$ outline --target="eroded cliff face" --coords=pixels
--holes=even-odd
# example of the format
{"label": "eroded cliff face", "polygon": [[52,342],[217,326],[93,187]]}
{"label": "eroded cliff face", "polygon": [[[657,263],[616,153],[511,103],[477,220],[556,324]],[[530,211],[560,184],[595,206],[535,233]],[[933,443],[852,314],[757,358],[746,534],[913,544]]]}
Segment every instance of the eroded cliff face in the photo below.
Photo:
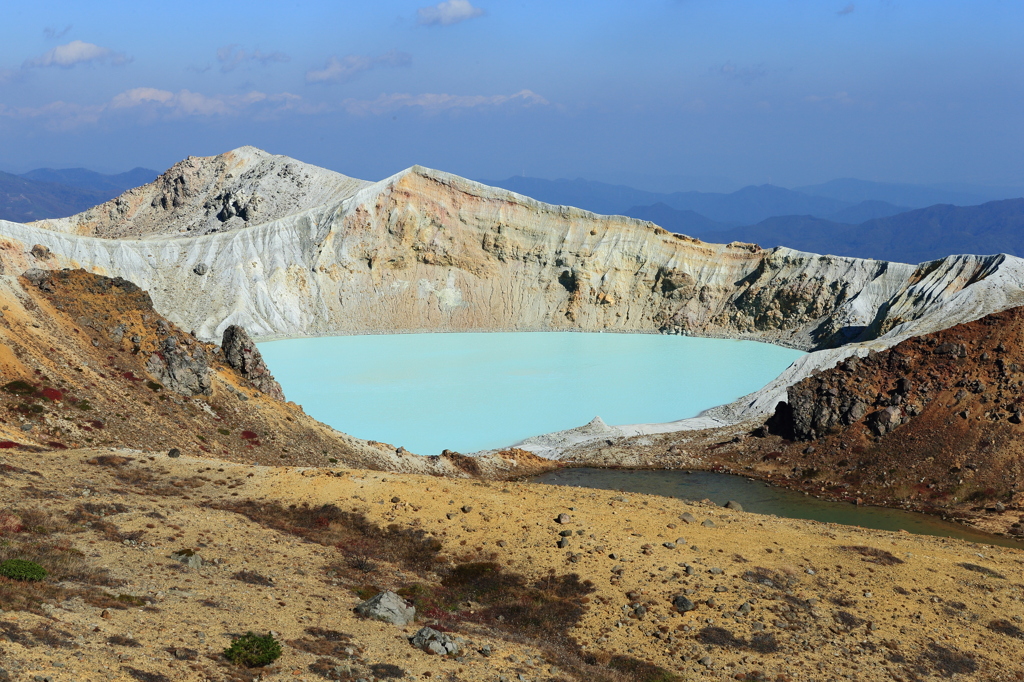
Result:
{"label": "eroded cliff face", "polygon": [[[549,205],[437,171],[415,167],[344,198],[263,223],[201,236],[162,236],[143,239],[101,239],[0,222],[0,262],[9,274],[37,268],[81,267],[136,282],[152,295],[156,308],[182,328],[215,342],[230,324],[243,325],[257,340],[286,336],[425,331],[565,330],[675,333],[757,339],[822,352],[809,354],[766,389],[714,414],[721,421],[735,421],[770,412],[788,385],[851,354],[886,348],[907,337],[951,326],[1024,303],[1024,261],[1008,256],[956,256],[918,266],[802,253],[783,248],[764,250],[749,244],[715,245],[668,232],[650,223]],[[198,193],[190,205],[203,205],[216,197]],[[264,186],[276,186],[269,176],[252,177]],[[165,214],[162,225],[165,233],[174,220]]]}

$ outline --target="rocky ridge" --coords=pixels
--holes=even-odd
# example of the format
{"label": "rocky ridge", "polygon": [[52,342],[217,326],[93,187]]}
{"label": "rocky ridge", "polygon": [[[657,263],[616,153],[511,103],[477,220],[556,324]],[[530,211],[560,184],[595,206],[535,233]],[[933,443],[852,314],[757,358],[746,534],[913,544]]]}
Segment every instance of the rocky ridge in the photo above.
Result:
{"label": "rocky ridge", "polygon": [[112,239],[134,238],[183,233],[195,236],[241,228],[278,219],[312,207],[333,203],[346,198],[370,183],[306,164],[284,156],[272,155],[253,147],[242,147],[214,157],[190,157],[176,164],[151,183],[130,190],[112,200],[71,217],[39,221],[35,224],[42,228],[61,232]]}

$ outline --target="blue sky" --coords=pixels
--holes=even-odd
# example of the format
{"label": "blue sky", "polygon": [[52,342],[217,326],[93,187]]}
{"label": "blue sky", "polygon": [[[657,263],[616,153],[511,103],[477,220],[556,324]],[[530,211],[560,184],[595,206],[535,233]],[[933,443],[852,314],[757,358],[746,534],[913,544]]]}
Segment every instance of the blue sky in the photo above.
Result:
{"label": "blue sky", "polygon": [[849,176],[873,180],[1024,185],[1024,40],[1024,3],[1001,0],[628,0],[473,0],[283,1],[138,3],[107,0],[93,3],[10,0],[0,32],[0,169],[19,172],[42,166],[84,166],[111,172],[142,165],[160,170],[188,155],[211,155],[247,143],[366,179],[378,179],[417,162],[479,179],[524,174],[541,177],[585,177],[664,189],[711,188],[713,178],[791,186]]}

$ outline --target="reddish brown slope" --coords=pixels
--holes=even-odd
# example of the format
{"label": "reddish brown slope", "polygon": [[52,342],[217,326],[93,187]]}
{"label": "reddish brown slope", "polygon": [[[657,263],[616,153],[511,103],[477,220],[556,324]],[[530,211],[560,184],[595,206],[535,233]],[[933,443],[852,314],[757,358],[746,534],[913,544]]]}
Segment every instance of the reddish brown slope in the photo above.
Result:
{"label": "reddish brown slope", "polygon": [[[1024,308],[1016,308],[932,334],[910,339],[888,350],[861,358],[851,358],[832,369],[809,377],[788,389],[788,403],[781,404],[767,427],[776,436],[748,439],[737,458],[740,462],[756,451],[764,463],[787,468],[789,476],[806,487],[869,501],[905,502],[914,506],[963,511],[997,510],[1013,532],[1020,531],[1015,518],[1001,512],[1019,512],[1024,496],[1024,423]],[[762,452],[780,437],[775,453]]]}

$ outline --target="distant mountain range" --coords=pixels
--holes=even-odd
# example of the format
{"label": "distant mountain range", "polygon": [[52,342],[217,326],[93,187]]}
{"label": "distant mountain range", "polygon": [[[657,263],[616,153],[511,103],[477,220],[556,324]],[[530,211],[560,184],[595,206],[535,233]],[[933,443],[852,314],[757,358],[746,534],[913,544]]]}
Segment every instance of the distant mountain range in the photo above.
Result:
{"label": "distant mountain range", "polygon": [[550,203],[572,205],[599,213],[620,214],[652,222],[666,229],[714,242],[744,241],[767,247],[780,245],[809,252],[916,263],[962,253],[982,254],[1005,253],[1024,257],[1024,198],[1024,190],[963,185],[922,186],[843,179],[792,190],[770,185],[749,186],[732,193],[683,192],[660,194],[578,179],[553,181],[515,176],[505,181],[485,181]]}
{"label": "distant mountain range", "polygon": [[712,230],[692,235],[706,240],[754,242],[764,247],[785,246],[807,252],[913,263],[928,261],[954,254],[987,254],[1004,253],[1024,257],[1024,199],[1009,199],[972,206],[937,205],[891,216],[869,220],[853,225],[806,216],[782,216],[770,218],[755,225],[722,231]]}
{"label": "distant mountain range", "polygon": [[138,168],[124,173],[109,175],[78,168],[61,170],[49,169],[37,169],[21,175],[0,172],[0,219],[16,222],[29,222],[43,219],[69,216],[111,199],[129,189],[151,182],[160,174],[156,171]]}

